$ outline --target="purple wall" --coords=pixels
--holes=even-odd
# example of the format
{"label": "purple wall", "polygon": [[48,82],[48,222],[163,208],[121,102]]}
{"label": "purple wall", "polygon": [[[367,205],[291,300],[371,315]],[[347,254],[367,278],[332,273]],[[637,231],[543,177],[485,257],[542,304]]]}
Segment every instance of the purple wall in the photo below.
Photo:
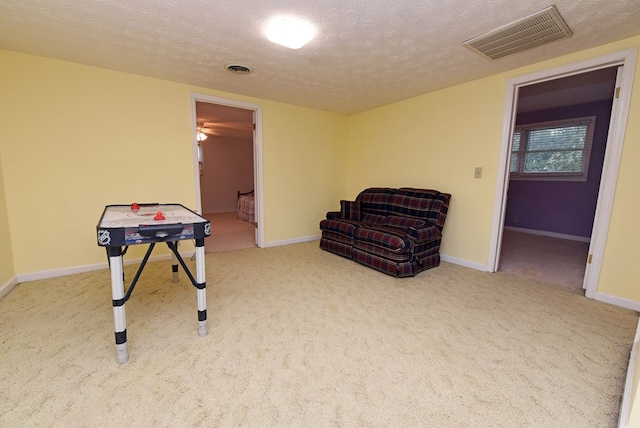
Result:
{"label": "purple wall", "polygon": [[515,227],[585,237],[590,237],[594,218],[608,132],[612,103],[611,100],[534,112],[517,114],[516,124],[541,122],[587,116],[597,116],[587,181],[538,181],[510,180],[508,189],[505,225]]}

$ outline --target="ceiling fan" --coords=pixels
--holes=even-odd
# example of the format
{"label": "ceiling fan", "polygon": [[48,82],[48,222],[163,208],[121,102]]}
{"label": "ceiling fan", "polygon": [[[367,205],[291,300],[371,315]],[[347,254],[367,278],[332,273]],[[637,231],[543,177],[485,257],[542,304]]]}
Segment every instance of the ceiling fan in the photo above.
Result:
{"label": "ceiling fan", "polygon": [[207,135],[216,136],[221,134],[221,131],[217,128],[224,127],[224,124],[215,123],[211,122],[198,122],[197,129],[198,133],[203,133]]}
{"label": "ceiling fan", "polygon": [[217,121],[207,117],[203,117],[197,119],[197,132],[201,141],[207,136],[223,138],[242,139],[252,138],[253,132],[253,121],[235,118],[223,118]]}

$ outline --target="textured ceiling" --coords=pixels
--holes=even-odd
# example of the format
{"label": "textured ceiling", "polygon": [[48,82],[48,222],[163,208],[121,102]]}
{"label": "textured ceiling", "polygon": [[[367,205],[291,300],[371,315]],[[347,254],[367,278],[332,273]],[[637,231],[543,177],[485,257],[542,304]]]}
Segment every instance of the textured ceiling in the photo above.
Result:
{"label": "textured ceiling", "polygon": [[[640,0],[556,0],[555,4],[574,34],[571,38],[491,62],[461,46],[461,42],[514,21],[549,6],[551,0],[321,0],[91,0],[1,0],[0,5],[0,48],[60,59],[298,105],[347,114],[359,112],[518,67],[640,34]],[[268,18],[279,13],[289,13],[310,19],[318,26],[318,36],[302,49],[292,50],[272,44],[263,36],[262,29]],[[223,69],[228,62],[251,66],[256,71],[249,75],[234,75]]]}

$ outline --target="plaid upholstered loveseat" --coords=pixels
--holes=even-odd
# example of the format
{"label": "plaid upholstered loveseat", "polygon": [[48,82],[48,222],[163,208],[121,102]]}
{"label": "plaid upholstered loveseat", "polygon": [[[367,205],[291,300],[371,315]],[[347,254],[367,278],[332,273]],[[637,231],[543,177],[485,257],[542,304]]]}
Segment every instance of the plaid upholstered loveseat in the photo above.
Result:
{"label": "plaid upholstered loveseat", "polygon": [[439,249],[451,195],[434,190],[406,188],[369,188],[361,192],[354,201],[340,200],[341,212],[328,212],[326,218],[319,223],[322,233],[320,247],[325,250],[354,260],[359,263],[396,277],[406,277],[413,276],[422,271],[439,265],[440,261]]}

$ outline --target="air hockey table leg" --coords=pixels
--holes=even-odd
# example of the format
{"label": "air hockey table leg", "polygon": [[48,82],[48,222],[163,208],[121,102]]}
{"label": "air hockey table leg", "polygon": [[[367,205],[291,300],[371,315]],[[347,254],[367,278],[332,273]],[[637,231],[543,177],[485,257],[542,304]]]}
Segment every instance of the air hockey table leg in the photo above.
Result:
{"label": "air hockey table leg", "polygon": [[126,331],[126,322],[124,292],[124,284],[123,267],[121,249],[118,247],[111,247],[109,256],[111,277],[113,306],[115,336],[116,360],[120,365],[128,361],[128,355]]}
{"label": "air hockey table leg", "polygon": [[202,337],[207,335],[208,331],[207,326],[206,297],[205,261],[204,239],[196,239],[196,281],[198,309],[198,335]]}
{"label": "air hockey table leg", "polygon": [[[178,273],[178,260],[175,254],[173,252],[172,255],[172,275],[173,275],[172,279],[173,283],[177,283],[179,282]],[[175,242],[176,249],[177,251],[179,245],[179,241]]]}

